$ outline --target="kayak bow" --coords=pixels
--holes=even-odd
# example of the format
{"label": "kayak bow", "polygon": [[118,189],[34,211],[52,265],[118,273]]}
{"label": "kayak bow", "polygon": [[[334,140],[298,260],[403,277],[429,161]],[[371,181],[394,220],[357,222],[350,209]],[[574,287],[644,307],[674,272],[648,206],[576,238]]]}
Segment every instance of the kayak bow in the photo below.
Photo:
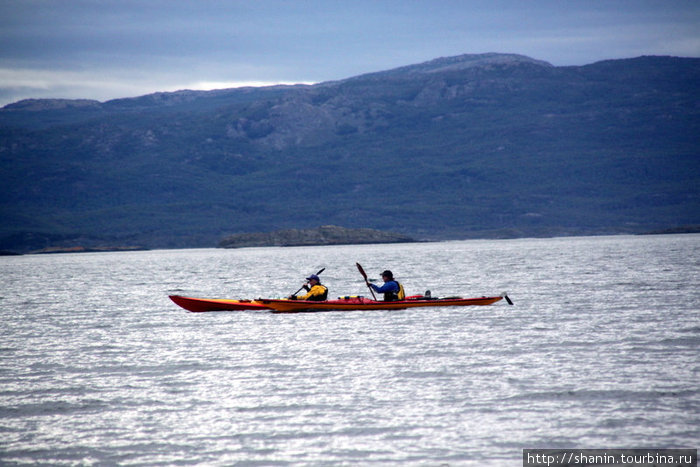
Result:
{"label": "kayak bow", "polygon": [[187,310],[193,312],[226,311],[257,310],[266,310],[270,308],[257,301],[249,300],[219,299],[209,299],[186,297],[175,295],[168,296],[174,303]]}

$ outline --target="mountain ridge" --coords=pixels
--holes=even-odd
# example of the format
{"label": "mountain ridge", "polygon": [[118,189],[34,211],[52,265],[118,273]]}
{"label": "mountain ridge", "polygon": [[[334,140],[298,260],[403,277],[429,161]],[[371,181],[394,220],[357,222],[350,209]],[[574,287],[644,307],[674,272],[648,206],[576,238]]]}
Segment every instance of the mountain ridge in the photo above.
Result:
{"label": "mountain ridge", "polygon": [[334,84],[345,81],[377,75],[411,72],[433,72],[444,71],[448,69],[455,70],[473,67],[484,67],[494,64],[532,63],[548,67],[554,67],[550,63],[518,54],[489,53],[440,57],[416,64],[402,66],[382,71],[370,72],[339,80],[326,81],[314,84],[292,84],[261,86],[250,86],[209,90],[197,90],[183,89],[175,91],[161,91],[134,97],[124,97],[101,101],[90,99],[48,98],[29,98],[6,104],[0,110],[37,111],[59,109],[67,107],[73,107],[114,105],[124,102],[133,102],[149,100],[155,103],[159,102],[166,105],[170,102],[181,100],[190,100],[194,98],[220,95],[235,92],[242,93],[261,90],[304,88]]}

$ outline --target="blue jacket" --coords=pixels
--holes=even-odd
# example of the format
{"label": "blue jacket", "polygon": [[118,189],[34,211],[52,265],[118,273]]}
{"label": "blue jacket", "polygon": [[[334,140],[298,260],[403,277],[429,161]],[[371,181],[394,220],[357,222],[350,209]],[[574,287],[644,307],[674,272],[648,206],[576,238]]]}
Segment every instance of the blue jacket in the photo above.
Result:
{"label": "blue jacket", "polygon": [[385,282],[381,287],[374,284],[370,284],[373,290],[379,293],[384,293],[384,301],[394,301],[399,299],[398,297],[400,289],[399,283],[393,280]]}
{"label": "blue jacket", "polygon": [[381,287],[374,284],[369,284],[376,292],[381,293],[389,293],[393,292],[395,293],[399,291],[399,285],[395,280],[385,282]]}

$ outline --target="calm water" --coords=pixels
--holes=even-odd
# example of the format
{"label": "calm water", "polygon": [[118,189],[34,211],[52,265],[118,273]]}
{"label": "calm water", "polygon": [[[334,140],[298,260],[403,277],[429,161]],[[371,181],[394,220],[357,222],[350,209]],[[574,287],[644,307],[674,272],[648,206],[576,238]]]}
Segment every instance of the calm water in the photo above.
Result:
{"label": "calm water", "polygon": [[[700,235],[576,238],[305,248],[218,249],[0,257],[0,463],[188,465],[521,465],[522,448],[568,448],[697,447],[700,434]],[[230,298],[283,297],[300,287],[305,275],[326,267],[322,277],[331,295],[368,294],[354,263],[358,260],[372,276],[389,267],[412,295],[430,289],[434,295],[482,296],[508,291],[516,306],[502,302],[486,307],[280,315],[264,312],[187,313],[168,300],[167,294]]]}

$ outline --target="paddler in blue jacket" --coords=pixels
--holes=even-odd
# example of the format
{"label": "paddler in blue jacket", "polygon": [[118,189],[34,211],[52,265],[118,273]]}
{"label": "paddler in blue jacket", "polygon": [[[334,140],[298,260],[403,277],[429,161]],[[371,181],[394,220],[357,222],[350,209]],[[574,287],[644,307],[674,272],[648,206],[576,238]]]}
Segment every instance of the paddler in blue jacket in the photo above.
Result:
{"label": "paddler in blue jacket", "polygon": [[292,295],[288,299],[295,300],[300,300],[323,301],[327,299],[328,291],[327,287],[320,284],[320,279],[317,275],[313,274],[306,278],[307,282],[303,287],[308,293],[302,296]]}
{"label": "paddler in blue jacket", "polygon": [[405,296],[402,285],[394,279],[392,271],[386,270],[381,274],[384,284],[380,287],[374,284],[367,283],[367,285],[377,292],[384,294],[384,301],[394,301],[403,300]]}

